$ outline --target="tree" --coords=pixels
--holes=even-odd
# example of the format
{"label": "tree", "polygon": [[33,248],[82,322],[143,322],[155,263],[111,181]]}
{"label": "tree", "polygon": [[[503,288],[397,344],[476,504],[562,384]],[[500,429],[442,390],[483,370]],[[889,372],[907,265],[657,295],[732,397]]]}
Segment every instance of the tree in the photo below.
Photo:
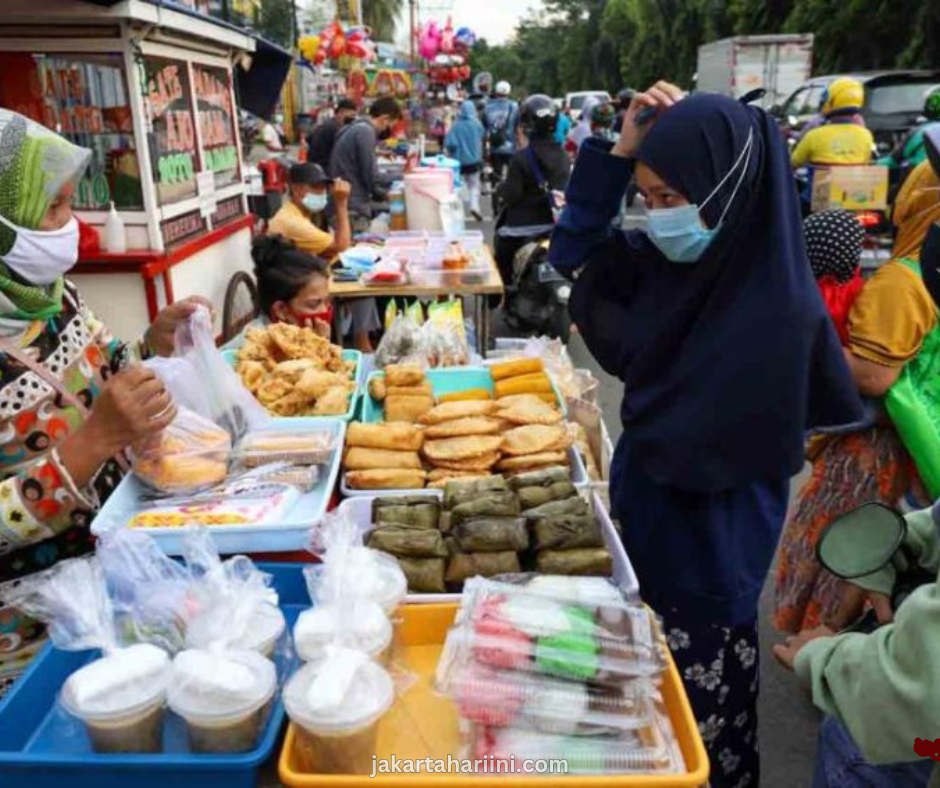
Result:
{"label": "tree", "polygon": [[363,22],[372,29],[373,39],[377,41],[394,41],[398,19],[403,9],[403,0],[359,0],[362,4]]}
{"label": "tree", "polygon": [[292,48],[295,43],[294,18],[294,9],[292,0],[264,0],[259,17],[256,23],[256,27],[263,36],[275,43],[287,48]]}

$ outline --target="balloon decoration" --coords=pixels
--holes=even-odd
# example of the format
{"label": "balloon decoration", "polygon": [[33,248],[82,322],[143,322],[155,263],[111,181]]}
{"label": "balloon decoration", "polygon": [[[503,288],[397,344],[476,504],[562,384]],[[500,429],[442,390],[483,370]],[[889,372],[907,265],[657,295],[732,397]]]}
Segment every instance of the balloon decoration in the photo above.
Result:
{"label": "balloon decoration", "polygon": [[345,30],[339,21],[334,21],[321,31],[319,35],[304,36],[298,42],[298,48],[304,61],[315,66],[322,66],[327,60],[338,61],[343,58],[369,62],[376,60],[376,45],[371,39],[371,31],[366,27],[352,27]]}
{"label": "balloon decoration", "polygon": [[418,52],[428,63],[427,73],[432,84],[449,85],[469,80],[471,75],[468,59],[469,51],[476,42],[476,35],[469,27],[461,27],[455,31],[452,21],[450,17],[442,28],[434,20],[426,22],[417,33]]}

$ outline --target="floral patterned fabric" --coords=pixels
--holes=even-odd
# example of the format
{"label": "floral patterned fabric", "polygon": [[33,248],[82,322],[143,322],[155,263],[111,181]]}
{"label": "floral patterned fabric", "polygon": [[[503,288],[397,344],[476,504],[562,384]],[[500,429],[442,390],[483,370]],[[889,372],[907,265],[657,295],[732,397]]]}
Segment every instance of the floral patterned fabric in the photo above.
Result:
{"label": "floral patterned fabric", "polygon": [[816,557],[816,544],[822,530],[835,518],[867,502],[877,501],[894,507],[915,482],[916,474],[911,459],[892,426],[884,425],[831,439],[813,462],[811,477],[801,491],[783,532],[778,555],[774,624],[781,632],[794,633],[820,625],[825,618],[836,613],[843,582],[823,569]]}
{"label": "floral patterned fabric", "polygon": [[759,751],[757,733],[757,701],[759,686],[758,634],[756,620],[733,626],[720,626],[696,619],[681,616],[678,610],[673,609],[665,613],[664,624],[667,640],[683,679],[711,763],[710,784],[713,788],[756,788],[759,784]]}
{"label": "floral patterned fabric", "polygon": [[[78,488],[59,459],[56,447],[82,425],[83,416],[76,407],[66,404],[50,384],[6,354],[0,353],[0,548],[0,678],[13,673],[43,637],[43,627],[2,602],[5,592],[25,577],[69,557],[80,555],[92,549],[89,525],[102,500],[115,488],[123,475],[116,461],[107,463],[88,487]],[[73,286],[66,286],[61,313],[48,320],[26,322],[0,321],[0,335],[49,370],[88,408],[92,406],[111,373],[118,344],[83,304]]]}

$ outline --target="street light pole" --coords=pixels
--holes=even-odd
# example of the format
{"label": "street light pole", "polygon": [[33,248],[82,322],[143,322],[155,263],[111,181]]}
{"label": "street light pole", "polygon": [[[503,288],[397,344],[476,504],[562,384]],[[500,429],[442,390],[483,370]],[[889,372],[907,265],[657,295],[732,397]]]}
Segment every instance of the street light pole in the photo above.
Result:
{"label": "street light pole", "polygon": [[409,0],[410,20],[410,61],[412,66],[416,65],[415,47],[415,43],[417,32],[417,0]]}

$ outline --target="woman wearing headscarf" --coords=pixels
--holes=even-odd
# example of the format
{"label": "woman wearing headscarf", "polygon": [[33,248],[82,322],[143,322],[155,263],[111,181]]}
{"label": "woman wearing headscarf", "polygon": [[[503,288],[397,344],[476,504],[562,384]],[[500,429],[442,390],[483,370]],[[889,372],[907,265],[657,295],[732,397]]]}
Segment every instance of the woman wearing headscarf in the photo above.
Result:
{"label": "woman wearing headscarf", "polygon": [[870,399],[870,417],[854,428],[814,439],[809,445],[813,471],[797,500],[782,537],[776,580],[776,605],[774,623],[779,630],[789,633],[811,630],[824,623],[839,629],[858,614],[863,597],[856,587],[839,580],[822,568],[815,555],[816,542],[823,528],[835,518],[866,502],[875,501],[897,507],[909,492],[926,505],[913,460],[880,401],[899,378],[905,366],[917,357],[928,334],[937,327],[937,309],[919,273],[913,267],[929,227],[940,218],[940,182],[926,161],[914,170],[899,193],[893,216],[898,231],[892,260],[880,268],[866,283],[852,302],[845,325],[847,358],[859,391]]}
{"label": "woman wearing headscarf", "polygon": [[599,106],[602,102],[600,98],[595,96],[589,96],[584,100],[579,121],[571,131],[568,136],[568,143],[567,147],[570,153],[576,154],[580,149],[584,142],[594,136],[592,114],[595,107]]}
{"label": "woman wearing headscarf", "polygon": [[[0,108],[0,479],[0,693],[42,641],[42,626],[3,603],[7,591],[25,576],[91,549],[89,526],[96,511],[123,476],[124,448],[165,428],[176,414],[168,394],[155,375],[138,364],[125,368],[129,348],[117,342],[86,307],[74,285],[62,278],[78,259],[79,229],[71,208],[73,192],[91,154],[20,115]],[[162,311],[141,342],[144,351],[169,356],[176,324],[195,309],[194,301],[184,301]]]}
{"label": "woman wearing headscarf", "polygon": [[[567,193],[567,206],[552,241],[550,259],[560,270],[582,269],[573,287],[569,311],[600,366],[626,383],[621,410],[623,430],[611,468],[611,504],[623,527],[623,541],[639,577],[642,595],[663,618],[667,637],[683,677],[711,759],[713,787],[759,784],[756,707],[758,684],[757,603],[786,514],[789,480],[803,465],[803,433],[808,426],[845,423],[859,418],[861,410],[837,337],[807,263],[797,199],[785,149],[773,119],[763,111],[722,96],[701,94],[687,98],[676,86],[661,82],[632,101],[617,144],[585,143]],[[610,225],[633,173],[649,207],[647,231],[614,232]],[[657,114],[651,125],[637,125],[637,114],[651,107]]]}

